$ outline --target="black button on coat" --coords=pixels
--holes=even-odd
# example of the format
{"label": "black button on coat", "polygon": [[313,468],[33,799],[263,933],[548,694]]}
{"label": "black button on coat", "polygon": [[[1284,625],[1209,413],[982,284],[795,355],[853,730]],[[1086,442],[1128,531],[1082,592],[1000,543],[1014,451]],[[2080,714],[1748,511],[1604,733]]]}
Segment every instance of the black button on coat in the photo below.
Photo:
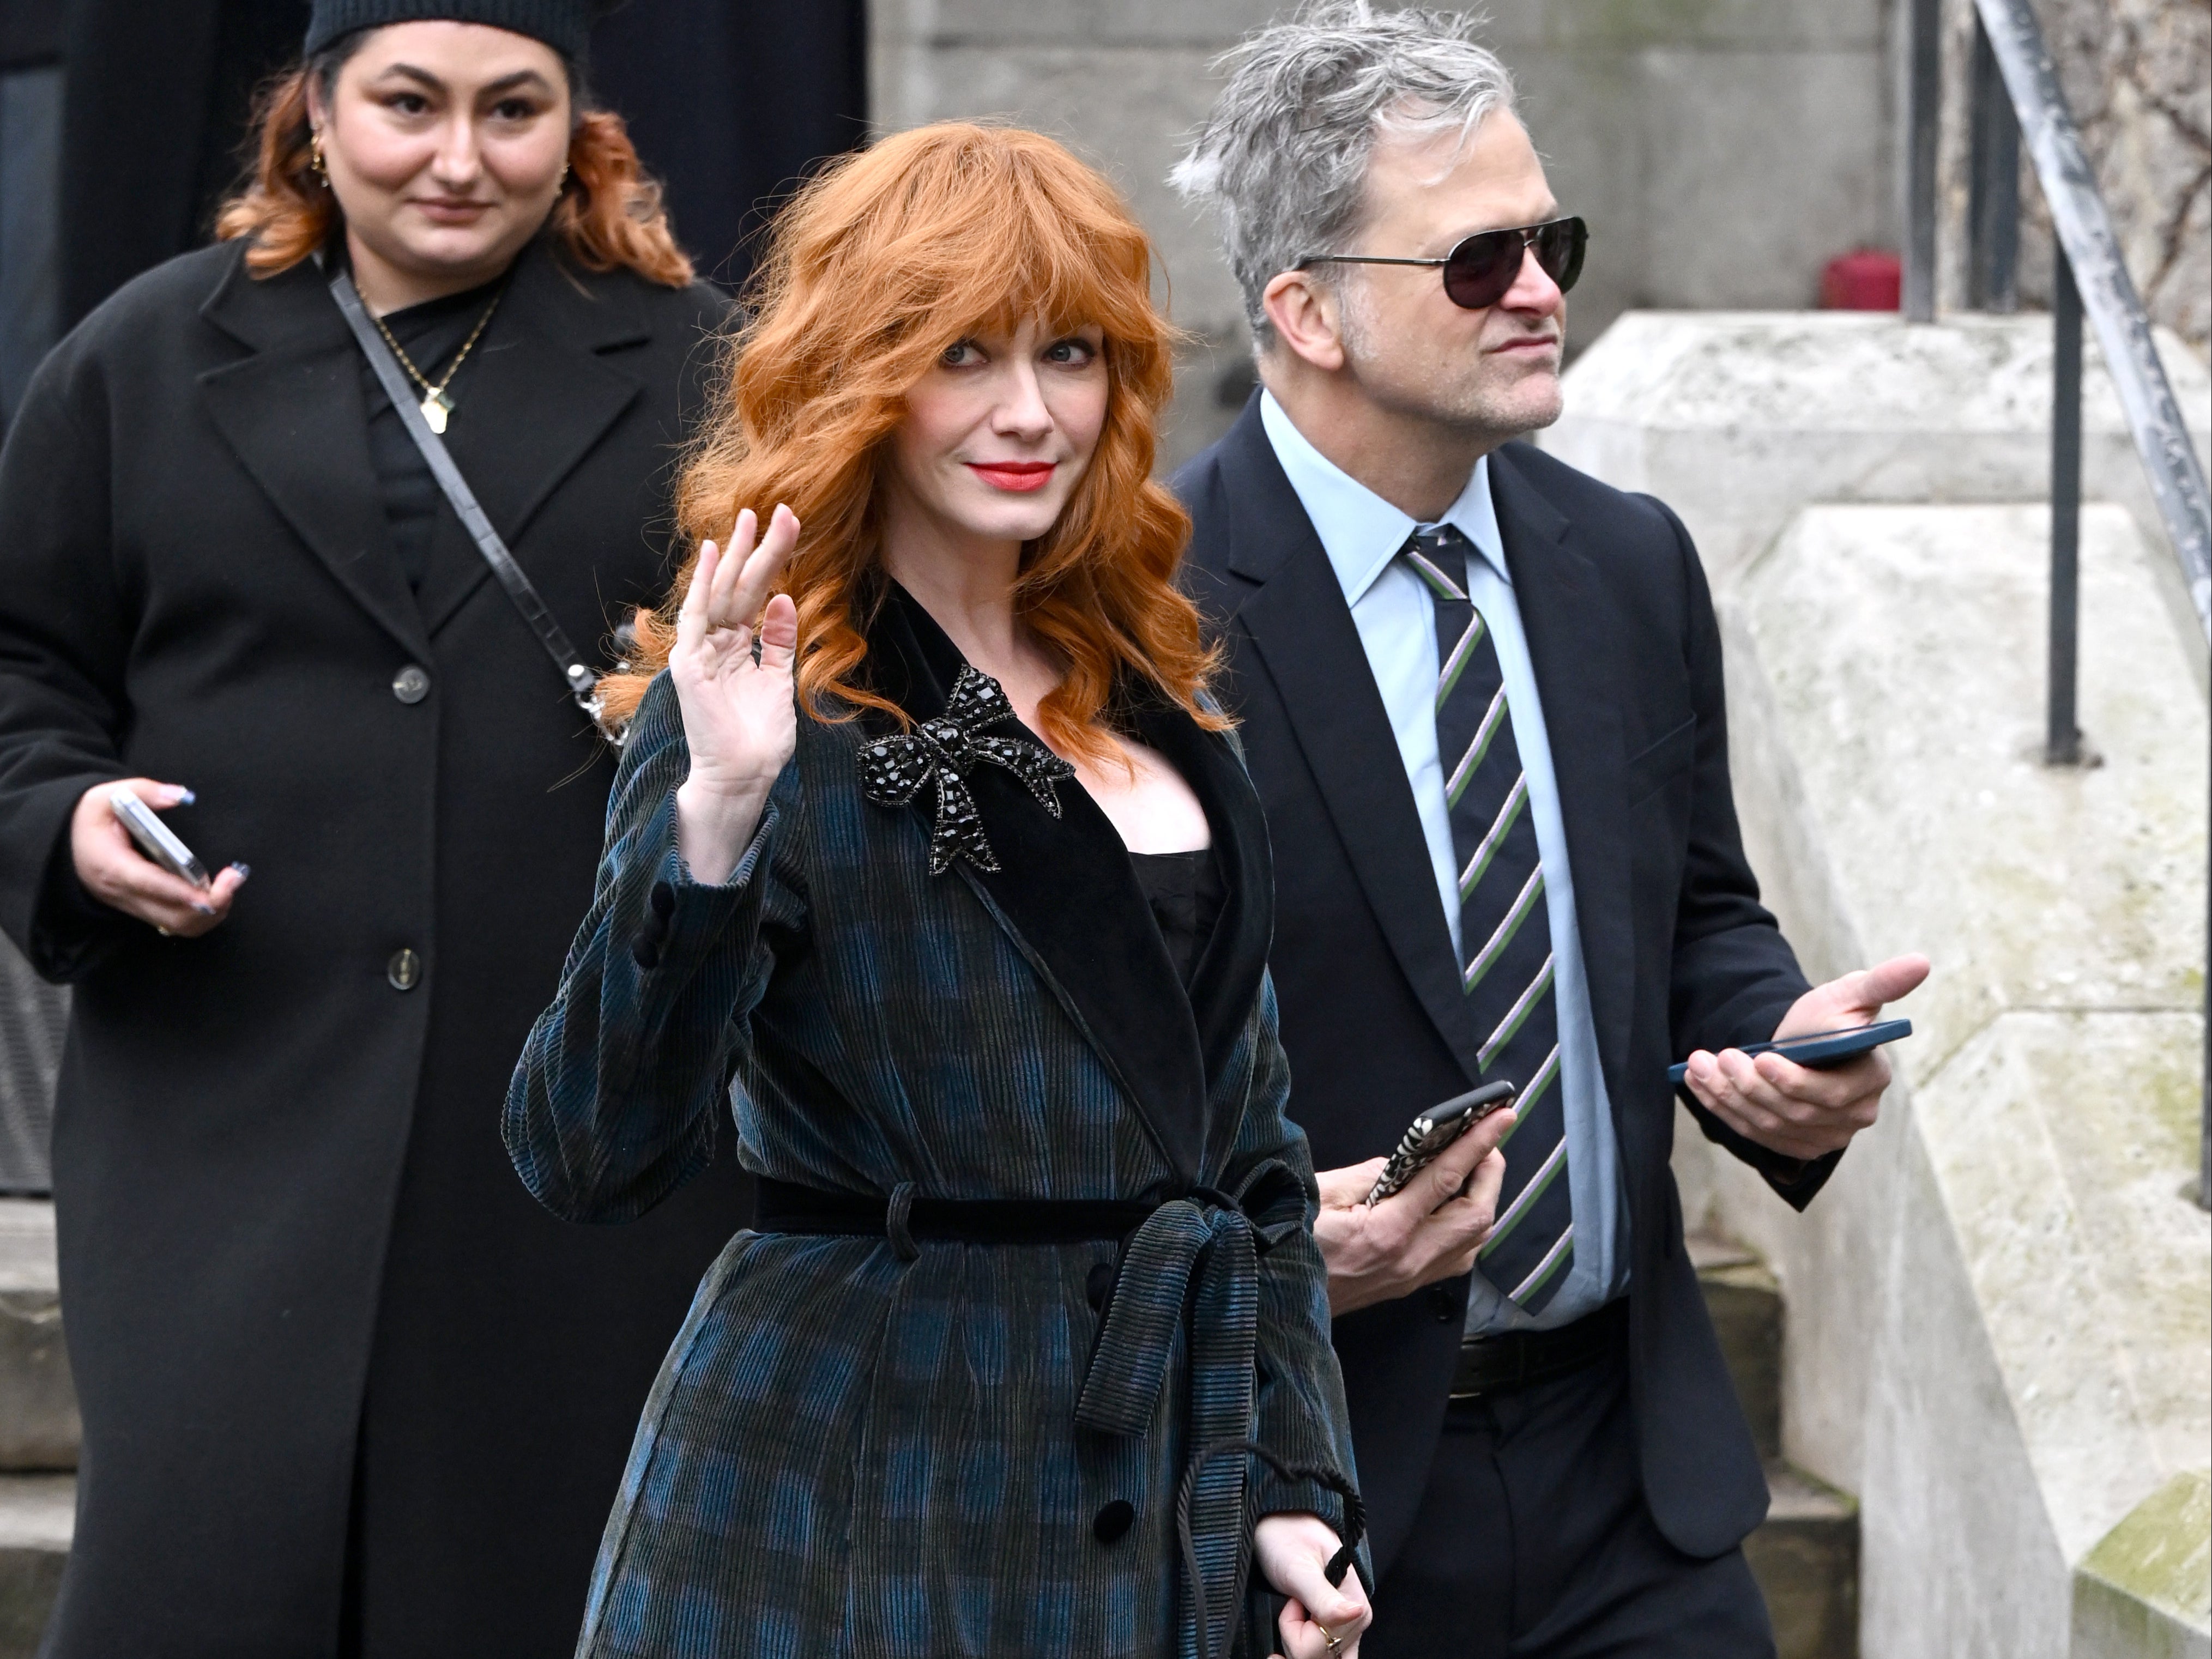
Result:
{"label": "black button on coat", "polygon": [[[361,1620],[368,1655],[546,1656],[574,1646],[594,1552],[649,1385],[699,1277],[744,1214],[732,1163],[632,1227],[580,1228],[542,1211],[508,1168],[498,1127],[505,1084],[591,895],[612,763],[451,511],[443,508],[418,597],[393,557],[370,456],[357,349],[314,265],[253,281],[235,244],[180,257],[126,287],[66,341],[34,380],[0,459],[0,923],[42,971],[78,987],[58,1100],[55,1164],[65,1321],[84,1417],[81,1519],[47,1652],[52,1657],[325,1655],[338,1631],[349,1505],[358,1503]],[[458,382],[449,446],[492,520],[579,646],[603,641],[617,606],[659,596],[673,447],[712,356],[701,334],[723,319],[718,295],[565,270],[542,244],[524,255],[497,317]],[[203,939],[173,939],[91,903],[69,877],[70,811],[88,786],[134,774],[189,784],[199,803],[167,817],[210,867],[245,860],[253,871],[230,919]]]}

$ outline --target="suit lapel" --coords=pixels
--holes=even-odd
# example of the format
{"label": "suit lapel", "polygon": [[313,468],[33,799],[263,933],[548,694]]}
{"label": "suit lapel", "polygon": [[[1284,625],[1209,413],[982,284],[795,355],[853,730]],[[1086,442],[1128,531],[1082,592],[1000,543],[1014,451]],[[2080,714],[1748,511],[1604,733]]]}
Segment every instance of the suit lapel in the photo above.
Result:
{"label": "suit lapel", "polygon": [[1231,502],[1230,569],[1259,587],[1241,603],[1231,623],[1247,631],[1281,697],[1296,740],[1316,781],[1364,894],[1397,962],[1433,1024],[1474,1082],[1480,1075],[1478,1035],[1469,1020],[1425,840],[1395,738],[1339,582],[1314,529],[1266,438],[1255,399],[1222,447],[1220,465]]}
{"label": "suit lapel", "polygon": [[1631,916],[1631,865],[1626,839],[1626,745],[1616,665],[1622,660],[1620,618],[1589,557],[1577,546],[1571,525],[1525,479],[1508,447],[1492,455],[1492,496],[1542,707],[1568,845],[1577,916],[1601,1058],[1613,1102],[1632,1097],[1626,1071],[1635,973]]}
{"label": "suit lapel", "polygon": [[254,280],[236,263],[202,311],[206,319],[255,349],[254,355],[200,376],[203,397],[216,427],[306,546],[358,604],[415,658],[428,656],[428,631],[391,548],[385,511],[370,458],[356,346],[311,261],[265,281]]}
{"label": "suit lapel", "polygon": [[[455,386],[457,410],[446,439],[449,451],[493,525],[526,573],[532,562],[521,545],[522,532],[533,514],[641,393],[638,378],[600,354],[649,338],[649,331],[619,283],[600,283],[581,289],[541,240],[520,257],[500,308]],[[449,507],[441,508],[435,554],[421,598],[421,611],[434,633],[490,578],[490,570]]]}
{"label": "suit lapel", "polygon": [[[984,872],[961,859],[939,880],[963,879],[1026,957],[1114,1075],[1184,1190],[1198,1182],[1207,1135],[1206,1061],[1191,1004],[1181,988],[1118,833],[1078,781],[1065,779],[1056,787],[1061,817],[1054,820],[1011,773],[981,763],[965,775],[1000,869]],[[892,583],[870,632],[869,673],[876,688],[917,720],[941,713],[963,659],[922,606]],[[935,791],[925,787],[908,808],[925,836],[934,818]],[[992,728],[1000,734],[1036,737],[1010,720]]]}

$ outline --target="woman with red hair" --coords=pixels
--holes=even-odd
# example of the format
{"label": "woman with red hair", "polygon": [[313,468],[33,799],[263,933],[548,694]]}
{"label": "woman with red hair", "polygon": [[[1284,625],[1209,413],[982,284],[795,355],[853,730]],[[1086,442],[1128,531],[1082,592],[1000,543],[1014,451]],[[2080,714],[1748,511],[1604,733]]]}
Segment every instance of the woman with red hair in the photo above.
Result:
{"label": "woman with red hair", "polygon": [[1205,682],[1213,664],[1175,578],[1188,521],[1150,473],[1172,336],[1151,300],[1152,249],[1111,188],[1048,139],[1016,131],[945,124],[890,138],[813,181],[778,222],[751,320],[735,339],[720,404],[682,480],[681,513],[700,550],[661,611],[638,618],[638,660],[601,697],[629,725],[595,901],[509,1091],[507,1145],[531,1191],[561,1214],[604,1222],[642,1215],[709,1162],[726,1109],[761,1190],[758,1226],[736,1235],[702,1285],[648,1404],[593,1580],[582,1655],[1262,1655],[1279,1639],[1247,1612],[1253,1555],[1294,1659],[1355,1653],[1369,1609],[1353,1565],[1359,1526],[1303,1137],[1282,1115],[1288,1085],[1265,968],[1273,902],[1261,811]]}

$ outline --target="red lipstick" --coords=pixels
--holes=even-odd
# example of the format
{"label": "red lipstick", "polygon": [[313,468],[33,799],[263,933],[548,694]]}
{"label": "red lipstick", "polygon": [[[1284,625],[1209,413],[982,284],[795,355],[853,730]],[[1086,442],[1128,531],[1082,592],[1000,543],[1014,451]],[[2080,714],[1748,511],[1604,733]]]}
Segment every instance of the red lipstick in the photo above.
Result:
{"label": "red lipstick", "polygon": [[1056,463],[1040,461],[1005,461],[992,463],[966,463],[975,475],[996,489],[1016,493],[1028,493],[1042,488],[1049,481],[1056,468]]}

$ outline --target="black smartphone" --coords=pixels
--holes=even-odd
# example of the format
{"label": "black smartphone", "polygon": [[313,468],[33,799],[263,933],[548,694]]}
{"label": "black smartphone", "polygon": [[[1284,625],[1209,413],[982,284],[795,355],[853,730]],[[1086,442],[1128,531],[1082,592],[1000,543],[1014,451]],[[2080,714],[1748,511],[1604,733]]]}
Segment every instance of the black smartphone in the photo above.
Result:
{"label": "black smartphone", "polygon": [[[1875,1048],[1911,1035],[1912,1026],[1908,1019],[1893,1019],[1861,1026],[1802,1035],[1784,1040],[1744,1045],[1741,1051],[1750,1056],[1775,1052],[1799,1065],[1815,1069],[1831,1069]],[[1686,1077],[1687,1061],[1671,1066],[1668,1075],[1672,1083],[1680,1086]]]}
{"label": "black smartphone", "polygon": [[1516,1085],[1509,1081],[1499,1081],[1446,1101],[1425,1111],[1412,1121],[1365,1200],[1370,1206],[1395,1193],[1478,1121],[1496,1111],[1511,1105],[1517,1096]]}

